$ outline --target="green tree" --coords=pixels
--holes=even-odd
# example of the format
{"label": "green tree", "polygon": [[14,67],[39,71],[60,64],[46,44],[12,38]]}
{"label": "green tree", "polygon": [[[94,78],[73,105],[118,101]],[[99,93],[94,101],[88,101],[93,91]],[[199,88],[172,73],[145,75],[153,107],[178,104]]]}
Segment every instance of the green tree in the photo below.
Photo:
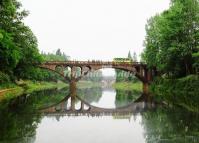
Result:
{"label": "green tree", "polygon": [[142,58],[146,61],[149,67],[157,67],[159,71],[161,71],[166,74],[178,77],[184,76],[193,73],[193,63],[194,65],[192,54],[198,52],[199,42],[198,30],[199,24],[199,18],[198,14],[199,10],[199,2],[196,0],[172,0],[170,8],[162,13],[151,18],[146,26],[147,35],[145,40],[145,44],[146,48],[143,54],[142,53]]}
{"label": "green tree", "polygon": [[133,62],[137,62],[137,55],[135,51],[133,54],[132,60],[133,58]]}
{"label": "green tree", "polygon": [[13,74],[12,70],[15,68],[20,59],[20,53],[19,49],[15,43],[14,43],[12,35],[8,33],[3,30],[0,29],[0,36],[1,34],[0,41],[0,63],[1,61],[0,67],[0,71],[5,72],[3,73]]}
{"label": "green tree", "polygon": [[131,52],[129,50],[128,54],[128,58],[131,59],[132,59]]}
{"label": "green tree", "polygon": [[56,52],[56,55],[61,56],[62,56],[61,50],[59,48]]}
{"label": "green tree", "polygon": [[32,69],[34,64],[37,63],[41,62],[42,59],[37,48],[37,42],[36,38],[32,32],[29,27],[25,26],[23,22],[24,17],[28,16],[28,12],[24,10],[21,10],[21,3],[16,0],[2,0],[0,3],[0,56],[1,62],[0,71],[1,71],[10,75],[11,77],[26,78],[27,73],[25,72]]}

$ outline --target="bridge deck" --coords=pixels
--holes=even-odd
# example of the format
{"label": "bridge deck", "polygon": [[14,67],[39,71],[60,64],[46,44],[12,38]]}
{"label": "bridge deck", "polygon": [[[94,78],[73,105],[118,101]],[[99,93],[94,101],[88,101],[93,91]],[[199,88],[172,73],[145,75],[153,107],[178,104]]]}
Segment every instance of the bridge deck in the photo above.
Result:
{"label": "bridge deck", "polygon": [[103,65],[101,66],[106,65],[104,66],[113,65],[126,65],[128,66],[133,65],[146,66],[146,63],[140,62],[123,62],[107,61],[47,61],[42,64],[49,65]]}

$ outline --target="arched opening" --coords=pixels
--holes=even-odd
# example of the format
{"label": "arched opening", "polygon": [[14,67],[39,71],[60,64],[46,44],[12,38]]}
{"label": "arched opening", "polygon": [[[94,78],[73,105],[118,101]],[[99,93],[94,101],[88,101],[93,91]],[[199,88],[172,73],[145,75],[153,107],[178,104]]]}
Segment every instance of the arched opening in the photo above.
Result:
{"label": "arched opening", "polygon": [[81,77],[82,68],[77,66],[73,66],[71,69],[71,77],[72,77],[76,78]]}
{"label": "arched opening", "polygon": [[66,66],[64,69],[63,74],[64,72],[64,77],[66,77],[70,78],[71,76],[71,67],[70,66]]}
{"label": "arched opening", "polygon": [[63,71],[63,66],[58,65],[58,66],[55,67],[55,71],[59,73],[62,73]]}

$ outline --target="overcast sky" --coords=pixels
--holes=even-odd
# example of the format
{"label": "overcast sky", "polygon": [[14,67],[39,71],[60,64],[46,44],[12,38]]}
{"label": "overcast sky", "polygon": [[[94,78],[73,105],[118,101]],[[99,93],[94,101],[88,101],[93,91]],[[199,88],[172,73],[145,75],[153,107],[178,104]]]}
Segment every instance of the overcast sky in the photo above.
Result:
{"label": "overcast sky", "polygon": [[40,51],[49,52],[55,52],[59,48],[73,59],[82,60],[94,59],[99,60],[111,60],[115,57],[127,57],[129,49],[133,55],[134,50],[139,55],[143,49],[143,41],[145,37],[145,25],[150,17],[161,12],[169,7],[169,0],[55,0],[22,0],[23,7],[31,13],[25,20],[25,23],[29,26],[37,37]]}

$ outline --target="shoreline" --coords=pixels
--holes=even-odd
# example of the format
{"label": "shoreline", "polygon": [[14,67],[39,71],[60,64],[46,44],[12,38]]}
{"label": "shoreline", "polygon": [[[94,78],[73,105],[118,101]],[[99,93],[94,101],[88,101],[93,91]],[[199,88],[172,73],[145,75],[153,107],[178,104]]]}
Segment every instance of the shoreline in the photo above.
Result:
{"label": "shoreline", "polygon": [[149,89],[150,91],[154,96],[153,96],[156,101],[162,101],[167,103],[168,104],[180,106],[183,108],[187,109],[188,111],[195,112],[199,113],[198,98],[199,100],[199,87],[198,89],[199,83],[199,76],[197,75],[191,75],[181,78],[171,79],[167,79],[161,78],[156,80],[151,84]]}
{"label": "shoreline", "polygon": [[141,92],[143,91],[143,87],[141,86],[143,86],[141,82],[117,82],[115,83],[111,86],[117,90],[132,90],[136,91]]}
{"label": "shoreline", "polygon": [[16,85],[16,87],[1,89],[0,92],[0,101],[5,100],[3,99],[8,99],[19,96],[23,94],[29,94],[33,92],[38,91],[50,89],[57,88],[63,88],[68,87],[68,84],[67,84],[63,82],[45,82],[41,81],[43,82],[35,81],[37,82],[30,81],[26,81],[24,83],[26,84],[22,85]]}
{"label": "shoreline", "polygon": [[[29,94],[36,91],[40,91],[50,89],[58,88],[62,88],[69,87],[69,84],[62,82],[47,82],[41,81],[43,82],[35,81],[36,82],[30,81],[24,81],[24,83],[20,85],[15,85],[14,87],[6,88],[0,90],[0,101],[5,100],[3,99],[8,99],[13,98],[19,96],[23,94]],[[130,90],[140,92],[142,92],[142,83],[140,82],[132,83],[134,82],[117,82],[113,84],[112,83],[111,87],[116,89],[117,90]],[[101,84],[96,82],[84,81],[83,82],[79,82],[77,86],[84,89],[85,88],[92,87],[96,87],[101,86]]]}

